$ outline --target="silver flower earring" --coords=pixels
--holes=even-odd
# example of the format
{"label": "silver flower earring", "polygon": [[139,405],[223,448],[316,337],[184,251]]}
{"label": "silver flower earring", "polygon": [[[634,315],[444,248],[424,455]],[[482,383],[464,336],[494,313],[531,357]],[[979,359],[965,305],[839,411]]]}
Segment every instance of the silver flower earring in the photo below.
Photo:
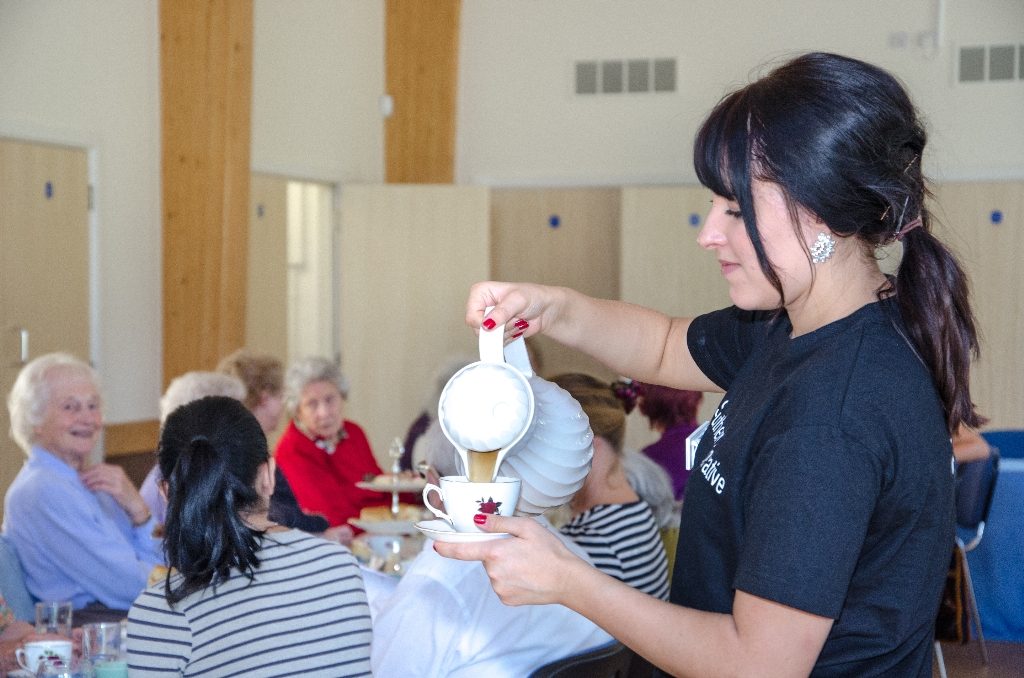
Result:
{"label": "silver flower earring", "polygon": [[819,233],[815,241],[809,248],[812,262],[816,264],[821,264],[826,262],[833,256],[837,242],[829,233],[823,231]]}

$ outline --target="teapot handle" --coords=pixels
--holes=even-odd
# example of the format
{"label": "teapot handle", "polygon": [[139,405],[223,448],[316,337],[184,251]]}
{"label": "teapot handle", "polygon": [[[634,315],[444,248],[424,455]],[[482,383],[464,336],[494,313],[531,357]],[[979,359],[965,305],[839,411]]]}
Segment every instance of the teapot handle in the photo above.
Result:
{"label": "teapot handle", "polygon": [[[480,362],[505,363],[503,347],[504,331],[504,323],[488,331],[481,329],[478,334],[478,338],[480,358]],[[490,312],[494,306],[488,306],[485,310],[485,314]]]}
{"label": "teapot handle", "polygon": [[[481,362],[491,362],[502,363],[507,362],[528,378],[534,375],[523,337],[516,338],[506,346],[503,345],[504,335],[504,325],[500,325],[489,331],[480,330],[479,335],[479,349]],[[485,314],[490,312],[494,306],[485,308]]]}

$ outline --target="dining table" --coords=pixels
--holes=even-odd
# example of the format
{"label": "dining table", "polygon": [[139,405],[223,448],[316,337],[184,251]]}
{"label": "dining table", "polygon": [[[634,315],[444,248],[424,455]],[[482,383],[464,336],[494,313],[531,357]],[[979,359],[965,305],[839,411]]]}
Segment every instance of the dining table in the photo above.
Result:
{"label": "dining table", "polygon": [[967,556],[985,639],[1014,642],[1024,642],[1024,528],[1024,458],[1004,458],[1000,460],[999,472],[989,513],[981,541]]}

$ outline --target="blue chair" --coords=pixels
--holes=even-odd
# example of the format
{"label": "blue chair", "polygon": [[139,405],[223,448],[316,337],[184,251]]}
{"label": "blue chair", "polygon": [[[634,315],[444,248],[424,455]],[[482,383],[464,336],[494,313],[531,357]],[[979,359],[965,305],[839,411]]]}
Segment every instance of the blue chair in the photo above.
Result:
{"label": "blue chair", "polygon": [[31,623],[35,621],[34,601],[26,587],[22,568],[14,547],[8,540],[5,535],[0,535],[0,592],[17,619]]}
{"label": "blue chair", "polygon": [[1016,429],[1006,429],[1002,430],[982,431],[981,435],[990,446],[998,449],[1002,458],[1024,458],[1024,430]]}

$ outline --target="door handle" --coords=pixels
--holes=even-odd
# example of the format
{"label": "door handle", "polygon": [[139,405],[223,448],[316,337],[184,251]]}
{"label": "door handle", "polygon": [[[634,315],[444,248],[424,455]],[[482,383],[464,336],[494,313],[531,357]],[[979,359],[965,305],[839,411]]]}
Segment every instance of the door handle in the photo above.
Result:
{"label": "door handle", "polygon": [[18,335],[19,356],[17,360],[10,364],[14,367],[22,367],[26,365],[29,359],[29,331],[23,327],[15,327],[10,329]]}

